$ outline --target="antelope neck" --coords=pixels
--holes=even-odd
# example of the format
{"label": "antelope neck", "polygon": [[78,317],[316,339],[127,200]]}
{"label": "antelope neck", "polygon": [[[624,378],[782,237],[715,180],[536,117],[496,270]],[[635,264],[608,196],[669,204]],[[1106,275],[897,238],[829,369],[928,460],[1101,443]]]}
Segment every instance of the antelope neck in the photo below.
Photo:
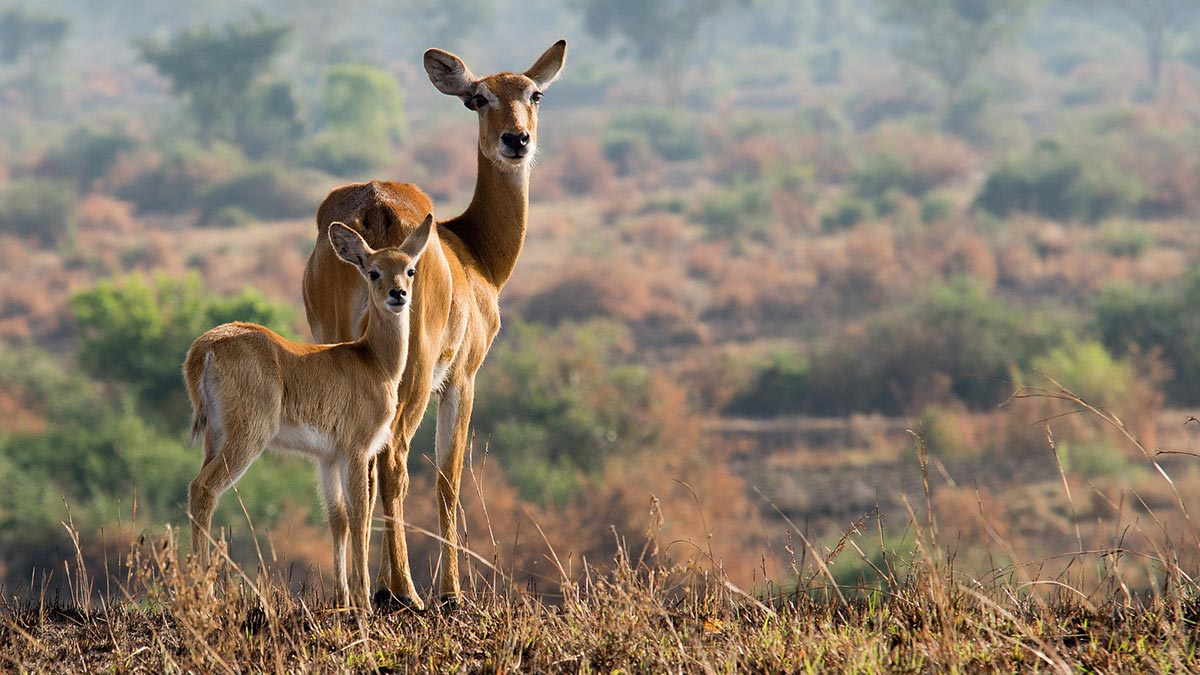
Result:
{"label": "antelope neck", "polygon": [[471,250],[496,288],[502,288],[511,275],[522,247],[526,233],[530,163],[505,170],[500,168],[480,150],[477,156],[477,181],[472,201],[462,214],[445,222],[442,226],[457,235]]}

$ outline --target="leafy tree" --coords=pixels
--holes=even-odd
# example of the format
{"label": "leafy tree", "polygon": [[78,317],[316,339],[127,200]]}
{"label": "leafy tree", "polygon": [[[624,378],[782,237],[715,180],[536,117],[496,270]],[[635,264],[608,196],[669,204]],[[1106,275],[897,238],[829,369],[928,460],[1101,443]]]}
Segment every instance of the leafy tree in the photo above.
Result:
{"label": "leafy tree", "polygon": [[284,128],[286,137],[299,133],[297,107],[287,84],[262,84],[273,58],[277,56],[290,32],[287,26],[269,23],[260,18],[249,24],[230,23],[217,30],[207,25],[181,31],[165,43],[149,40],[136,40],[135,44],[143,59],[171,81],[173,90],[182,97],[204,140],[223,139],[244,142],[253,137],[256,126],[266,124]]}
{"label": "leafy tree", "polygon": [[994,215],[1002,217],[1014,211],[1032,212],[1058,220],[1078,219],[1094,221],[1135,208],[1144,189],[1137,177],[1122,173],[1109,158],[1071,148],[1055,140],[1043,140],[1027,155],[1001,164],[990,173],[974,203]]}
{"label": "leafy tree", "polygon": [[67,34],[70,24],[69,18],[31,11],[25,7],[17,6],[0,13],[0,62],[13,64],[28,56],[36,58],[39,52],[55,51],[61,46]]}
{"label": "leafy tree", "polygon": [[1181,38],[1200,14],[1200,0],[1100,0],[1100,4],[1106,6],[1122,16],[1135,26],[1140,35],[1146,60],[1152,95],[1156,97],[1161,82],[1163,64],[1175,50]]}
{"label": "leafy tree", "polygon": [[996,48],[1014,35],[1037,0],[877,0],[884,20],[902,31],[903,38],[896,48],[898,57],[914,66],[927,71],[939,80],[946,89],[948,110],[958,102],[966,84],[980,71]]}
{"label": "leafy tree", "polygon": [[657,410],[654,382],[644,367],[628,364],[632,343],[624,326],[601,321],[582,324],[566,324],[554,330],[532,324],[505,325],[505,334],[489,356],[487,377],[481,378],[472,421],[478,437],[484,439],[490,452],[499,456],[507,474],[526,500],[561,502],[577,491],[582,482],[598,475],[612,455],[665,446],[671,441],[663,437],[668,423]]}
{"label": "leafy tree", "polygon": [[1145,354],[1157,354],[1171,371],[1163,386],[1168,397],[1176,405],[1194,406],[1200,403],[1200,389],[1195,385],[1200,379],[1200,314],[1194,310],[1200,294],[1200,273],[1192,273],[1181,282],[1161,290],[1115,286],[1102,293],[1095,305],[1095,329],[1104,345],[1115,355],[1124,355],[1133,351]]}
{"label": "leafy tree", "polygon": [[32,109],[39,113],[48,109],[55,79],[52,75],[52,69],[58,65],[55,58],[66,38],[70,24],[69,18],[16,6],[0,12],[0,64],[17,64],[24,62],[24,72],[18,75],[21,87],[29,96]]}
{"label": "leafy tree", "polygon": [[65,181],[35,178],[24,178],[12,182],[0,191],[0,233],[7,233],[35,239],[44,245],[63,244],[73,237],[78,216],[78,197],[74,186]]}
{"label": "leafy tree", "polygon": [[317,168],[337,174],[350,174],[362,172],[387,159],[404,136],[405,124],[403,110],[404,98],[393,76],[383,69],[371,65],[346,63],[331,67],[326,74],[323,90],[323,103],[326,128],[309,142],[304,150],[305,160]]}
{"label": "leafy tree", "polygon": [[39,167],[39,173],[76,181],[80,190],[89,190],[95,182],[106,174],[122,154],[136,147],[136,141],[125,132],[100,130],[87,127],[80,127],[69,135],[60,147],[47,153]]}
{"label": "leafy tree", "polygon": [[136,276],[102,282],[93,289],[76,294],[71,300],[71,307],[82,336],[79,357],[83,370],[96,377],[125,384],[143,409],[158,413],[171,429],[186,426],[188,405],[180,374],[180,368],[191,342],[204,331],[216,325],[236,320],[260,323],[286,334],[293,317],[291,310],[270,302],[257,293],[248,290],[233,297],[214,297],[207,294],[198,275],[193,274],[180,279],[158,277],[151,284]]}
{"label": "leafy tree", "polygon": [[[23,431],[0,434],[0,569],[19,571],[57,566],[64,551],[70,548],[60,523],[64,518],[64,502],[69,506],[76,526],[89,533],[120,519],[128,519],[135,500],[140,523],[186,522],[185,509],[187,486],[201,462],[199,449],[186,447],[180,434],[166,432],[140,415],[130,396],[117,395],[53,355],[31,348],[0,347],[0,389],[12,400],[38,416],[40,424]],[[311,473],[302,459],[273,461],[269,472],[252,470],[242,480],[242,502],[256,525],[268,525],[288,496],[301,500],[314,493],[309,487]],[[220,522],[236,524],[244,521],[240,504],[228,499],[221,507]],[[312,514],[320,513],[313,502]]]}
{"label": "leafy tree", "polygon": [[600,39],[620,38],[639,62],[659,69],[671,101],[678,101],[682,93],[682,69],[703,23],[736,4],[741,4],[740,0],[660,0],[656,2],[644,2],[640,0],[575,0],[582,11],[585,30]]}
{"label": "leafy tree", "polygon": [[779,356],[760,371],[759,375],[729,403],[730,413],[767,416],[802,413],[837,417],[853,412],[878,412],[886,414],[910,414],[926,405],[952,397],[975,408],[991,407],[1011,393],[1010,367],[1027,365],[1061,340],[1055,327],[987,293],[970,279],[963,279],[933,287],[910,302],[880,314],[868,322],[861,334],[846,336],[806,358]]}

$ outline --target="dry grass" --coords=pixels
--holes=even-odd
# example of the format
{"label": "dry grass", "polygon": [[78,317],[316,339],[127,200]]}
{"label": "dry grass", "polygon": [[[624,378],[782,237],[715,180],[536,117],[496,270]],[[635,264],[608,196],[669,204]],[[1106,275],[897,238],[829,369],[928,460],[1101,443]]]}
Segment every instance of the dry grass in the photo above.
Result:
{"label": "dry grass", "polygon": [[[953,511],[987,531],[990,543],[958,541],[931,486],[945,469],[914,434],[923,499],[903,502],[907,515],[902,548],[872,513],[823,545],[789,522],[789,563],[773,578],[744,591],[729,579],[711,540],[679,542],[664,534],[661,516],[653,506],[644,539],[620,543],[613,560],[573,563],[541,535],[549,576],[525,576],[487,556],[464,550],[467,595],[458,607],[362,615],[332,607],[324,588],[311,586],[292,592],[260,552],[257,570],[234,564],[221,546],[210,567],[200,570],[180,554],[174,531],[137,541],[119,563],[98,574],[87,569],[82,553],[57,573],[65,578],[63,595],[52,595],[37,584],[0,602],[0,668],[17,672],[565,672],[1192,672],[1199,668],[1200,608],[1194,569],[1200,542],[1183,494],[1187,490],[1119,419],[1052,382],[1016,393],[1084,413],[1128,440],[1169,494],[1130,527],[1160,534],[1143,538],[1123,532],[1110,547],[1092,547],[1078,532],[1083,497],[1058,465],[1079,546],[1063,555],[1023,559],[985,494],[963,490],[940,494],[960,503]],[[870,568],[875,580],[863,586],[838,577],[838,564],[849,560]],[[985,549],[994,562],[987,572],[971,574],[959,561],[960,546],[965,556]],[[65,525],[78,552],[82,543],[68,515]],[[686,548],[687,562],[668,555]],[[765,555],[760,579],[769,578]]]}

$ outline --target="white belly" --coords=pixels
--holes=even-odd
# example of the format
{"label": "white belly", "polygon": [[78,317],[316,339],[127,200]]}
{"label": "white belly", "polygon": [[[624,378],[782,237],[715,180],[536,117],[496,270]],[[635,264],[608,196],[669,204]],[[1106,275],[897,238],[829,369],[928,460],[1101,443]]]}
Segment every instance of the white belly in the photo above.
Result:
{"label": "white belly", "polygon": [[[273,448],[297,453],[326,462],[331,462],[338,458],[337,445],[332,437],[307,424],[294,424],[283,422],[270,444]],[[373,457],[383,449],[391,437],[391,419],[389,418],[373,434],[365,448],[353,448],[354,453],[365,452],[368,457]]]}
{"label": "white belly", "polygon": [[269,445],[277,449],[290,451],[328,462],[334,460],[336,448],[332,438],[308,424],[294,424],[283,422]]}

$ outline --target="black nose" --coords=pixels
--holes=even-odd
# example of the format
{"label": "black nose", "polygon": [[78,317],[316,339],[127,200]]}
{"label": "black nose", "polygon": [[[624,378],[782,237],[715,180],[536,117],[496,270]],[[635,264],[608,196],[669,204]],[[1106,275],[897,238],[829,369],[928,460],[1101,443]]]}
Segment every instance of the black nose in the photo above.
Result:
{"label": "black nose", "polygon": [[525,147],[529,144],[530,136],[527,132],[523,132],[516,134],[509,132],[503,132],[500,137],[503,144],[512,149],[517,150]]}
{"label": "black nose", "polygon": [[389,290],[389,295],[393,298],[397,300],[403,299],[407,295],[407,291],[403,289],[394,289]]}

